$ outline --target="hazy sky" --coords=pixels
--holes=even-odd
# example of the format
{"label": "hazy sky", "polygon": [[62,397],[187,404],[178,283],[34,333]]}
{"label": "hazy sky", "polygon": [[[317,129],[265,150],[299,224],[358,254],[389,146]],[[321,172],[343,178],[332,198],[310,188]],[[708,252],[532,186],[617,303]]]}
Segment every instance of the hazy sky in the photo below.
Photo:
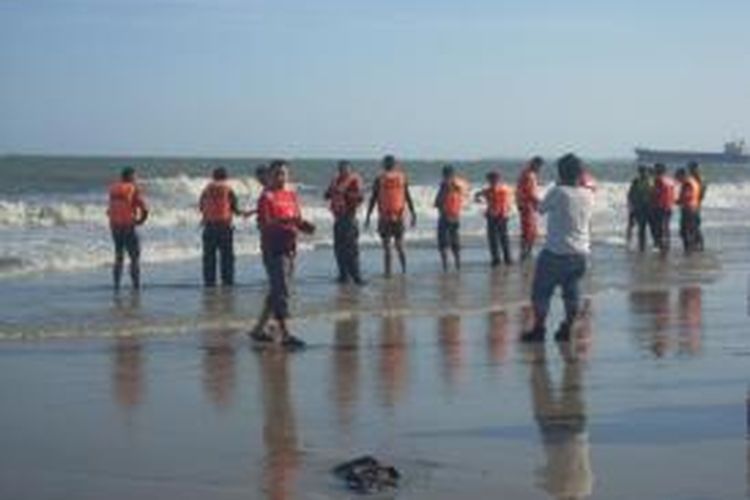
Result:
{"label": "hazy sky", "polygon": [[634,145],[718,149],[726,138],[750,135],[750,0],[591,1],[285,0],[0,0],[0,152],[221,155],[378,156],[386,150],[405,156],[466,158],[558,153],[569,148],[591,156],[629,156]]}

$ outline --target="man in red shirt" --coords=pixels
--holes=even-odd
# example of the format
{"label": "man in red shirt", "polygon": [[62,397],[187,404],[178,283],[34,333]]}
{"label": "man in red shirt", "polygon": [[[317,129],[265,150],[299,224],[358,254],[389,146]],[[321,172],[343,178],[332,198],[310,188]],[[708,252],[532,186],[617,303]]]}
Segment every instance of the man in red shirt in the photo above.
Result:
{"label": "man in red shirt", "polygon": [[[288,183],[288,163],[283,160],[276,160],[271,163],[268,175],[268,185],[258,201],[258,222],[261,232],[261,242],[265,267],[269,282],[269,290],[259,322],[250,333],[251,338],[260,342],[268,342],[277,340],[284,346],[290,348],[304,348],[304,342],[291,334],[288,329],[286,321],[289,316],[289,282],[292,263],[296,248],[298,232],[313,233],[315,229],[314,225],[302,218],[297,193]],[[272,314],[276,320],[280,331],[280,338],[275,339],[264,331],[265,324]]]}
{"label": "man in red shirt", "polygon": [[329,201],[329,206],[334,218],[334,251],[339,273],[338,282],[343,284],[350,280],[359,285],[365,284],[360,274],[358,241],[359,235],[359,229],[357,219],[357,211],[364,199],[362,191],[362,181],[359,175],[352,170],[350,162],[343,160],[338,163],[338,172],[325,193],[324,198]]}
{"label": "man in red shirt", "polygon": [[127,167],[122,170],[119,181],[112,184],[109,189],[109,197],[107,213],[115,250],[115,259],[113,267],[113,278],[115,291],[120,289],[125,253],[127,251],[130,262],[130,268],[131,284],[134,289],[140,289],[140,241],[136,230],[136,226],[143,224],[148,216],[148,210],[135,179],[135,170],[131,167]]}

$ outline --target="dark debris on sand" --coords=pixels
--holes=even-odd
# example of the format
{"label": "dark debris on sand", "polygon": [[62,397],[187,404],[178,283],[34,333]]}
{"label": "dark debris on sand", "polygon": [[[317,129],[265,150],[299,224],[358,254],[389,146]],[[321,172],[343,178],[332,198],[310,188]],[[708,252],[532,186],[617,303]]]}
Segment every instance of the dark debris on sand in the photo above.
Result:
{"label": "dark debris on sand", "polygon": [[371,494],[397,488],[401,475],[395,467],[383,464],[373,457],[368,454],[340,464],[333,468],[332,473],[337,477],[345,481],[347,488],[359,494]]}

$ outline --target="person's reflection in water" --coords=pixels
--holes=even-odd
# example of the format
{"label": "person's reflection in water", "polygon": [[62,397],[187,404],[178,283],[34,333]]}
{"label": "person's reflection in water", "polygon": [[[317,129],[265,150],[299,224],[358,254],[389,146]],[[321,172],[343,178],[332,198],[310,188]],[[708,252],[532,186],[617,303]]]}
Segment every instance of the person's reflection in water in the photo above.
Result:
{"label": "person's reflection in water", "polygon": [[290,356],[282,349],[268,349],[258,353],[264,419],[263,438],[266,452],[264,462],[263,476],[264,490],[270,500],[281,500],[298,497],[294,494],[295,475],[299,464],[300,455],[293,403],[291,397],[291,383],[288,364]]}
{"label": "person's reflection in water", "polygon": [[349,316],[338,320],[334,325],[334,344],[332,364],[333,368],[333,398],[337,409],[338,423],[345,435],[349,436],[353,417],[353,408],[357,401],[360,379],[359,352],[359,316],[356,311],[356,303],[350,303],[346,296],[353,294],[350,300],[356,302],[356,291],[340,289],[336,310],[343,311],[348,311]]}
{"label": "person's reflection in water", "polygon": [[506,311],[491,311],[487,317],[487,336],[486,334],[488,361],[491,366],[496,366],[502,364],[507,358],[510,341],[508,331],[508,317]]}
{"label": "person's reflection in water", "polygon": [[530,370],[530,383],[533,414],[539,429],[545,454],[545,464],[537,470],[537,485],[555,498],[566,499],[579,499],[589,497],[592,493],[594,479],[591,464],[590,451],[586,426],[586,411],[583,392],[584,388],[582,378],[583,363],[576,358],[573,345],[565,343],[557,346],[563,361],[562,381],[557,390],[554,389],[548,369],[544,345],[533,345],[523,346]]}
{"label": "person's reflection in water", "polygon": [[632,290],[629,295],[629,300],[634,319],[644,318],[648,319],[648,324],[637,324],[632,330],[636,334],[639,347],[647,349],[657,358],[661,358],[666,355],[670,347],[670,339],[668,330],[671,322],[670,295],[668,290]]}
{"label": "person's reflection in water", "polygon": [[438,340],[441,352],[442,363],[441,370],[444,385],[450,394],[455,390],[463,363],[463,358],[461,332],[461,317],[455,313],[449,315],[441,316],[438,320]]}
{"label": "person's reflection in water", "polygon": [[209,321],[210,327],[202,334],[202,349],[203,385],[205,393],[218,409],[224,409],[232,405],[236,384],[236,370],[235,349],[231,341],[233,332],[224,325],[230,320],[234,312],[234,296],[231,290],[209,288],[204,291],[203,300],[204,315]]}
{"label": "person's reflection in water", "polygon": [[408,309],[408,303],[405,280],[393,280],[384,284],[382,291],[383,315],[380,323],[378,372],[379,388],[382,398],[383,405],[389,408],[394,407],[405,391],[408,374],[408,354],[405,330],[404,315]]}
{"label": "person's reflection in water", "polygon": [[689,286],[680,288],[678,298],[678,313],[681,327],[680,329],[679,348],[680,352],[685,352],[691,355],[696,355],[700,353],[701,349],[702,319],[702,290],[700,286]]}
{"label": "person's reflection in water", "polygon": [[387,407],[394,407],[404,392],[408,375],[408,357],[403,316],[390,316],[386,315],[381,318],[380,341],[380,351],[379,370],[380,388],[383,400],[383,404]]}
{"label": "person's reflection in water", "polygon": [[125,296],[119,294],[114,296],[113,311],[116,327],[116,334],[114,343],[113,354],[112,380],[113,394],[119,406],[125,413],[129,413],[141,403],[145,390],[143,349],[141,341],[131,329],[137,322],[140,317],[140,294],[135,293]]}

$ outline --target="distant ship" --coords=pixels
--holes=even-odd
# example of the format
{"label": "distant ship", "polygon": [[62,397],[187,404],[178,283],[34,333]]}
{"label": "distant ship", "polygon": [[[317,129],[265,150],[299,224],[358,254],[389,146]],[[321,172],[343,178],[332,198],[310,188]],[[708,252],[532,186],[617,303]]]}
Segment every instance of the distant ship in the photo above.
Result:
{"label": "distant ship", "polygon": [[659,150],[640,148],[634,148],[639,162],[649,163],[684,164],[693,161],[702,164],[750,164],[750,155],[745,152],[745,140],[737,140],[725,143],[723,152],[708,152]]}

